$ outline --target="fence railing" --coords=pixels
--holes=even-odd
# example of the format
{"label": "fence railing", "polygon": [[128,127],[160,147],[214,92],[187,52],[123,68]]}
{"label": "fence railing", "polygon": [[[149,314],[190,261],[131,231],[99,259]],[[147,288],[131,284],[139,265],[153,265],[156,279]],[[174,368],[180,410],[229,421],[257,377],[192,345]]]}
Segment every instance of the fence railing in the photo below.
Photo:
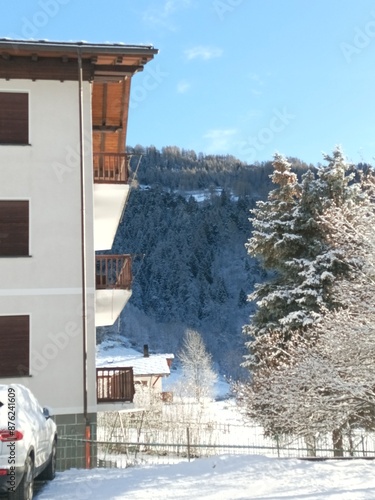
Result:
{"label": "fence railing", "polygon": [[129,168],[128,168],[130,156],[124,153],[97,152],[93,154],[94,182],[97,183],[111,183],[123,184],[128,182],[129,178]]}
{"label": "fence railing", "polygon": [[96,255],[96,289],[130,289],[132,282],[131,255],[126,254],[122,255]]}
{"label": "fence railing", "polygon": [[121,368],[110,367],[110,368],[102,367],[104,368],[97,368],[97,403],[114,402],[133,402],[134,394],[135,394],[134,385],[133,369],[131,367]]}
{"label": "fence railing", "polygon": [[[194,459],[220,455],[264,455],[283,458],[316,459],[321,460],[338,458],[334,456],[336,450],[329,443],[329,439],[321,441],[314,450],[307,446],[302,438],[295,438],[287,441],[276,438],[266,438],[261,442],[254,439],[243,444],[239,444],[227,442],[207,442],[195,442],[194,430],[186,428],[181,439],[175,442],[160,442],[135,439],[131,441],[117,439],[89,441],[97,451],[98,466],[123,468],[136,465],[157,464],[171,464]],[[356,443],[349,448],[343,450],[343,459],[375,459],[375,434],[356,432]],[[88,442],[87,440],[74,437],[61,436],[61,439],[79,442]]]}

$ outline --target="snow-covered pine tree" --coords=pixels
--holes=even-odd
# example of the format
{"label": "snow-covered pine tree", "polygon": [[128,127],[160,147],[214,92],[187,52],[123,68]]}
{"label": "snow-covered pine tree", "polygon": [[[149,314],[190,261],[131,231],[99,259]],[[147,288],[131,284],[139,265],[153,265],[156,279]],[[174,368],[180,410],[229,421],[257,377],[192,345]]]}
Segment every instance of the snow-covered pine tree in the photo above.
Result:
{"label": "snow-covered pine tree", "polygon": [[341,249],[333,249],[328,241],[323,226],[317,222],[322,212],[332,205],[339,206],[358,196],[358,188],[350,183],[353,175],[349,173],[350,166],[345,160],[341,150],[337,147],[331,156],[325,156],[328,165],[318,171],[317,176],[310,170],[302,178],[302,182],[298,183],[296,176],[291,172],[291,164],[278,153],[274,158],[274,172],[271,178],[278,188],[270,192],[268,202],[258,203],[252,218],[254,231],[247,244],[248,254],[260,259],[263,265],[271,274],[271,279],[267,282],[260,284],[249,298],[256,302],[258,307],[249,324],[244,327],[244,331],[251,339],[246,343],[250,353],[245,360],[245,365],[252,369],[258,366],[273,364],[287,354],[287,343],[292,341],[295,334],[309,336],[309,327],[321,318],[321,306],[332,307],[337,304],[331,289],[335,277],[345,273],[348,267]]}
{"label": "snow-covered pine tree", "polygon": [[249,254],[258,257],[266,269],[279,269],[289,252],[289,246],[293,241],[295,236],[292,225],[293,220],[292,213],[296,205],[300,190],[298,183],[297,175],[291,171],[291,164],[281,155],[277,153],[274,156],[273,166],[274,170],[270,177],[272,181],[277,187],[269,193],[267,202],[261,201],[257,202],[257,207],[252,212],[254,216],[251,220],[253,227],[253,231],[252,236],[246,245]]}
{"label": "snow-covered pine tree", "polygon": [[295,336],[296,343],[289,346],[289,364],[280,364],[273,370],[256,370],[252,384],[237,386],[240,399],[245,402],[246,415],[260,422],[269,435],[293,434],[304,436],[310,445],[320,435],[332,433],[333,445],[336,455],[342,455],[343,443],[351,451],[352,433],[355,428],[375,430],[375,391],[374,387],[375,373],[375,310],[374,306],[375,292],[375,235],[373,229],[375,225],[375,178],[373,174],[363,186],[362,194],[357,200],[356,204],[348,203],[338,207],[334,203],[319,217],[328,232],[333,248],[345,248],[345,257],[349,265],[349,271],[343,278],[335,280],[332,292],[342,307],[326,311],[320,323],[309,328],[315,331],[316,342],[312,344],[302,336]]}
{"label": "snow-covered pine tree", "polygon": [[[350,182],[354,179],[340,149],[336,149],[332,157],[326,156],[328,165],[319,172],[316,178],[310,172],[303,177],[301,193],[294,210],[293,227],[306,248],[278,266],[275,279],[280,291],[284,286],[286,312],[291,303],[301,306],[294,318],[303,318],[303,322],[290,322],[290,312],[279,319],[277,327],[272,329],[273,322],[262,324],[264,333],[256,336],[253,344],[248,344],[257,356],[251,385],[239,387],[240,396],[245,403],[247,414],[260,422],[268,433],[299,433],[309,439],[316,432],[332,432],[335,450],[339,453],[343,433],[353,426],[375,426],[372,408],[375,402],[373,370],[362,368],[369,366],[366,360],[373,359],[375,311],[373,307],[375,290],[375,237],[373,231],[375,223],[375,187],[374,175],[370,173],[361,184]],[[256,317],[258,322],[249,326],[247,331],[259,333],[259,318],[267,319],[267,311],[260,302],[261,316]],[[310,314],[311,321],[306,323],[306,314]]]}
{"label": "snow-covered pine tree", "polygon": [[290,246],[296,244],[292,215],[297,203],[300,192],[297,176],[292,172],[290,163],[282,155],[275,153],[273,165],[274,171],[270,178],[277,187],[270,192],[266,202],[259,201],[256,208],[251,211],[253,216],[251,220],[253,227],[252,236],[246,245],[249,254],[259,259],[264,269],[273,272],[271,280],[257,285],[254,292],[248,299],[257,302],[258,308],[253,317],[250,325],[245,326],[244,331],[251,339],[248,345],[250,353],[245,364],[253,365],[268,357],[262,349],[267,349],[268,345],[276,343],[280,336],[280,328],[279,319],[283,313],[285,302],[284,292],[280,278],[284,264],[288,256]]}

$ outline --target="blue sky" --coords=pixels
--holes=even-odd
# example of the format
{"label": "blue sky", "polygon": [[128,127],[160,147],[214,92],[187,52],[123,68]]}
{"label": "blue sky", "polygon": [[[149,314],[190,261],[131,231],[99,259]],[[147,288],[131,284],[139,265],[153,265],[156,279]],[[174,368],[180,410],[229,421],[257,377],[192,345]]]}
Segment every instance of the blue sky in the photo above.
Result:
{"label": "blue sky", "polygon": [[275,151],[315,164],[322,161],[322,152],[330,152],[339,143],[350,160],[375,163],[375,3],[371,0],[108,0],[16,0],[3,10],[0,20],[0,37],[99,42],[123,42],[127,44],[152,44],[161,51],[144,71],[134,77],[128,129],[128,144],[154,145],[158,148],[170,145],[205,153],[231,154],[246,162],[270,160]]}

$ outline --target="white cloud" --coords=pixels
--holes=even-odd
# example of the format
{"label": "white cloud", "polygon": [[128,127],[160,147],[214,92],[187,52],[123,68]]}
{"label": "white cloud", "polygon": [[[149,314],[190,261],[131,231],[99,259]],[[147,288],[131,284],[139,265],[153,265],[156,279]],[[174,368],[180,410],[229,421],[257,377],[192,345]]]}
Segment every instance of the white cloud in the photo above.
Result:
{"label": "white cloud", "polygon": [[208,140],[208,144],[206,148],[208,153],[219,153],[228,152],[233,146],[233,140],[237,133],[237,129],[210,129],[203,137]]}
{"label": "white cloud", "polygon": [[198,58],[205,60],[208,60],[214,58],[221,57],[223,53],[223,50],[217,47],[203,46],[197,46],[190,49],[185,50],[185,55],[189,61],[193,59]]}
{"label": "white cloud", "polygon": [[177,85],[177,92],[180,93],[184,93],[186,92],[190,89],[191,85],[190,83],[184,80],[181,80]]}
{"label": "white cloud", "polygon": [[145,11],[143,15],[143,20],[150,24],[163,27],[168,29],[172,31],[176,31],[176,25],[169,19],[173,14],[178,11],[185,8],[189,8],[192,4],[194,0],[165,0],[163,4],[159,4],[157,8],[150,8]]}
{"label": "white cloud", "polygon": [[260,75],[256,73],[250,73],[248,76],[248,77],[250,80],[255,82],[260,85],[263,85],[264,83]]}
{"label": "white cloud", "polygon": [[168,15],[173,12],[181,8],[189,7],[192,3],[192,0],[166,0],[164,6],[164,11],[165,15]]}
{"label": "white cloud", "polygon": [[251,93],[255,96],[257,97],[261,96],[263,93],[263,91],[259,89],[263,86],[264,86],[264,82],[261,76],[257,73],[248,73],[247,77],[252,83],[253,84],[252,88],[250,88]]}

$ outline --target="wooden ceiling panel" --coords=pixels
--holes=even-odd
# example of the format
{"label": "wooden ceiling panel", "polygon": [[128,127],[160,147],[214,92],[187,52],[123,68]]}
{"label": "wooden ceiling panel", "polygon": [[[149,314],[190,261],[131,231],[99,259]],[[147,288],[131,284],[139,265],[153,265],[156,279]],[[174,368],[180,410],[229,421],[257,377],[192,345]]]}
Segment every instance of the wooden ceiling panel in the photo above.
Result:
{"label": "wooden ceiling panel", "polygon": [[94,152],[110,152],[114,153],[125,152],[126,133],[128,118],[129,99],[130,87],[130,79],[117,83],[93,83],[92,103],[93,115],[93,124],[94,130],[93,134],[94,148]]}
{"label": "wooden ceiling panel", "polygon": [[93,152],[96,153],[101,151],[101,134],[97,132],[93,132]]}
{"label": "wooden ceiling panel", "polygon": [[109,152],[114,153],[123,152],[125,147],[119,148],[119,134],[115,133],[112,134],[106,134],[105,137],[104,148],[105,146],[105,152]]}
{"label": "wooden ceiling panel", "polygon": [[117,83],[107,83],[107,96],[106,119],[106,125],[113,125],[122,126],[122,104],[123,86],[121,82]]}
{"label": "wooden ceiling panel", "polygon": [[119,135],[116,133],[109,134],[105,134],[94,132],[93,135],[93,153],[97,153],[101,152],[112,153],[124,152],[124,147],[119,149]]}
{"label": "wooden ceiling panel", "polygon": [[93,85],[92,96],[92,115],[93,125],[102,125],[103,113],[103,93],[104,83],[96,83]]}

